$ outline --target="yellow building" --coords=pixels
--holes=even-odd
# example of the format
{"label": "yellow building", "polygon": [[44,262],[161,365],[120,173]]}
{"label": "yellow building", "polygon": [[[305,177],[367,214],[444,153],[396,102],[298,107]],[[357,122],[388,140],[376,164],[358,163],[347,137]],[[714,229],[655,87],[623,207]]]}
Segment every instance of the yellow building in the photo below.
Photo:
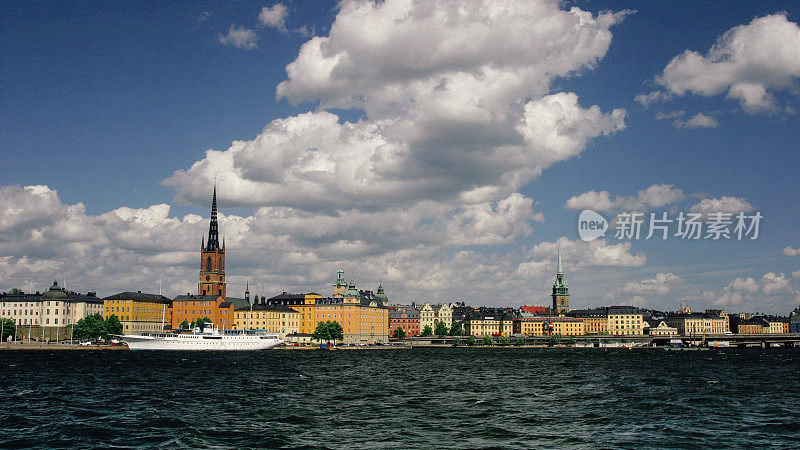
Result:
{"label": "yellow building", "polygon": [[339,296],[323,298],[320,294],[292,294],[286,293],[264,300],[265,305],[282,305],[299,312],[299,334],[310,334],[314,332],[318,323],[326,321],[335,321],[341,324],[344,336],[344,343],[383,343],[388,342],[389,332],[389,309],[373,299],[363,298],[355,287],[355,283],[351,280],[346,291]]}
{"label": "yellow building", "polygon": [[664,320],[669,326],[677,328],[679,334],[686,336],[717,335],[724,335],[726,328],[726,320],[721,316],[699,313],[693,313],[689,314],[668,315]]}
{"label": "yellow building", "polygon": [[607,308],[608,318],[608,332],[613,335],[620,335],[624,336],[631,335],[644,335],[644,325],[643,314],[640,309],[634,307],[624,306],[613,306]]}
{"label": "yellow building", "polygon": [[502,321],[500,317],[490,316],[483,317],[472,317],[464,322],[465,334],[478,337],[502,335]]}
{"label": "yellow building", "polygon": [[578,318],[583,321],[585,334],[590,335],[609,334],[609,319],[607,310],[604,308],[596,308],[598,309],[580,310],[571,310],[566,314],[570,317]]}
{"label": "yellow building", "polygon": [[585,334],[584,325],[582,319],[570,317],[540,316],[541,317],[515,319],[513,322],[513,333],[528,336],[541,336],[548,335],[571,336],[579,336]]}
{"label": "yellow building", "polygon": [[282,339],[288,334],[294,334],[299,333],[300,327],[300,313],[292,308],[282,305],[265,305],[257,304],[251,308],[248,306],[239,306],[235,309],[234,320],[234,328],[239,330],[252,329],[266,330],[272,333],[277,333]]}
{"label": "yellow building", "polygon": [[171,308],[172,300],[162,295],[137,292],[125,292],[110,296],[103,299],[103,317],[106,319],[115,314],[122,324],[124,334],[136,334],[142,331],[159,331],[171,325]]}

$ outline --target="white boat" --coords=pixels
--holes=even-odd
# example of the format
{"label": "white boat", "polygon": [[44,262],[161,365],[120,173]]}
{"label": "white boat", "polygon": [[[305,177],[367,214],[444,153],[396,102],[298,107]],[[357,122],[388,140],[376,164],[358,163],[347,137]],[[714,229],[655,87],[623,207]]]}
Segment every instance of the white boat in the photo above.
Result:
{"label": "white boat", "polygon": [[132,350],[263,350],[272,348],[284,342],[277,335],[258,330],[221,330],[214,328],[212,324],[207,324],[203,330],[196,328],[192,331],[186,332],[142,332],[137,335],[125,335],[119,336],[128,346]]}

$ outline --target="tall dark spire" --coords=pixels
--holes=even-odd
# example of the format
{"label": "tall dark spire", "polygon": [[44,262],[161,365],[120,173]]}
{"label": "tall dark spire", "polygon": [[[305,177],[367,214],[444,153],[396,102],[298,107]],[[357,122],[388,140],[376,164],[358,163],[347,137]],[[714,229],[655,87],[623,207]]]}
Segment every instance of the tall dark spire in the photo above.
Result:
{"label": "tall dark spire", "polygon": [[217,210],[216,189],[216,185],[214,185],[213,195],[212,200],[212,206],[210,223],[208,241],[205,250],[208,251],[213,251],[219,249],[218,223],[217,218]]}

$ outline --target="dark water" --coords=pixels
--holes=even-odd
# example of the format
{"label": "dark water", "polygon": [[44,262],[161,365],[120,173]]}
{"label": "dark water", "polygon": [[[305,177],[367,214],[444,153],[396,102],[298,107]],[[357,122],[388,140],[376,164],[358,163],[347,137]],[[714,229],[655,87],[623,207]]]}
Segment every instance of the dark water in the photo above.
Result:
{"label": "dark water", "polygon": [[0,447],[118,447],[411,448],[528,448],[551,447],[594,448],[691,448],[754,447],[799,448],[800,435],[800,349],[733,349],[705,352],[668,352],[663,350],[473,349],[435,349],[342,351],[188,352],[68,351],[0,351]]}

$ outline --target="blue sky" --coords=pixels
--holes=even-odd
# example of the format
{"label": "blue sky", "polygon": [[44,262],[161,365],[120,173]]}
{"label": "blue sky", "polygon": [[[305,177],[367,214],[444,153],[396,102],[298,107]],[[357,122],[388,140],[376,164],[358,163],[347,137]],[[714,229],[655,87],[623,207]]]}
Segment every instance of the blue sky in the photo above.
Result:
{"label": "blue sky", "polygon": [[[383,280],[393,301],[466,299],[474,304],[545,304],[554,273],[552,250],[561,238],[574,306],[627,303],[668,309],[683,299],[696,306],[786,313],[800,303],[800,236],[798,91],[800,38],[796,32],[800,8],[786,2],[517,2],[508,23],[492,22],[501,2],[490,2],[462,15],[447,5],[347,2],[340,9],[328,2],[238,2],[182,4],[67,2],[41,6],[9,1],[1,5],[0,71],[5,87],[0,94],[0,116],[5,222],[0,218],[0,290],[67,275],[75,289],[98,288],[103,295],[136,288],[152,290],[158,278],[170,295],[196,289],[195,247],[206,228],[211,179],[218,176],[221,208],[228,217],[230,291],[235,292],[249,275],[268,295],[284,289],[324,291],[340,266],[364,288]],[[587,193],[630,198],[662,184],[672,200],[659,206],[635,205],[644,211],[688,211],[706,199],[724,208],[743,204],[765,216],[756,241],[650,241],[581,243],[575,230],[579,210],[566,208],[567,201]],[[459,18],[448,34],[437,34],[425,17]],[[319,64],[332,61],[326,51],[348,55],[326,79]],[[694,51],[705,65],[668,64],[686,51]],[[525,47],[526,33],[548,22],[559,23]],[[764,59],[751,48],[789,49]],[[575,7],[592,14],[591,23],[578,25]],[[609,217],[631,205],[622,200],[602,213]],[[714,62],[710,53],[714,44],[730,54]],[[660,91],[660,99],[648,103],[636,97]],[[323,40],[322,56],[312,53],[314,38]],[[431,86],[438,82],[451,92],[441,98]],[[347,161],[361,164],[359,172],[343,166]]]}

